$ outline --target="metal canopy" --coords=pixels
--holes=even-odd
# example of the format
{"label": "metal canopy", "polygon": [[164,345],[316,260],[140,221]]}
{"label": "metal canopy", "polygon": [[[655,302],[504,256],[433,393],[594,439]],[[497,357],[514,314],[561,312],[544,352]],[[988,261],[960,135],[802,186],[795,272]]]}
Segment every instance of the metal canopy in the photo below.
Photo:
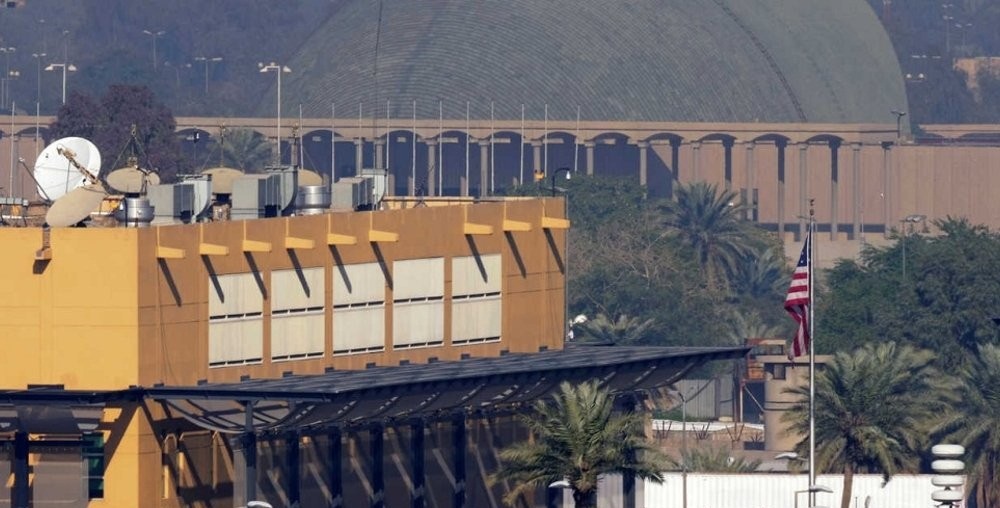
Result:
{"label": "metal canopy", "polygon": [[[274,379],[257,379],[234,383],[211,383],[194,386],[131,387],[120,390],[92,391],[66,390],[59,386],[0,391],[0,404],[71,407],[150,399],[162,403],[170,412],[185,418],[202,428],[228,433],[317,429],[335,425],[348,426],[407,420],[413,418],[438,419],[457,411],[501,410],[548,396],[562,381],[577,382],[598,378],[615,393],[624,393],[657,388],[674,383],[692,369],[710,361],[743,358],[750,349],[745,347],[711,348],[678,348],[569,345],[566,349],[526,353],[511,353],[498,356],[354,370],[332,371],[317,375],[296,375]],[[247,407],[252,409],[247,419]]]}
{"label": "metal canopy", "polygon": [[260,379],[234,383],[207,384],[194,387],[153,387],[145,390],[145,397],[159,401],[201,427],[228,433],[247,432],[246,407],[252,404],[253,431],[307,430],[335,425],[362,425],[373,422],[404,421],[413,418],[437,419],[446,417],[455,411],[480,411],[500,409],[546,397],[563,381],[580,382],[591,379],[600,379],[615,392],[622,393],[655,388],[671,384],[696,367],[712,360],[743,358],[749,349],[744,347],[718,348],[689,348],[590,346],[578,345],[567,349],[468,359],[457,361],[369,368],[365,370],[334,371],[318,375],[291,376],[278,379]]}

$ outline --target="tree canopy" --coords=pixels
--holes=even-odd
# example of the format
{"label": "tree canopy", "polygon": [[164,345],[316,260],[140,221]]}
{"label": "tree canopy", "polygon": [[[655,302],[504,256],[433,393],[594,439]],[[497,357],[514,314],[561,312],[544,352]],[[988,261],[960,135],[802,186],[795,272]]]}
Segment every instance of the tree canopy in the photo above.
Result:
{"label": "tree canopy", "polygon": [[185,164],[175,132],[176,122],[170,110],[156,99],[152,91],[144,86],[112,85],[99,100],[76,92],[71,94],[59,111],[57,118],[50,126],[50,132],[54,139],[70,136],[86,137],[97,146],[102,156],[102,174],[126,165],[129,156],[135,155],[142,167],[157,172],[163,181],[170,181]]}

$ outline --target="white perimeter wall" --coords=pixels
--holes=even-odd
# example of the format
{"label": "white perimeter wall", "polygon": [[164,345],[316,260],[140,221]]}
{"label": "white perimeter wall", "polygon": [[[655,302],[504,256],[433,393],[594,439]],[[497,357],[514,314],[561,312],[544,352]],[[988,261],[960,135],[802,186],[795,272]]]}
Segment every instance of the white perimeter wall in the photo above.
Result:
{"label": "white perimeter wall", "polygon": [[[726,475],[722,474],[687,474],[687,508],[795,508],[795,491],[807,489],[808,475],[766,474]],[[931,499],[931,492],[940,489],[931,484],[932,475],[896,475],[883,487],[881,475],[854,475],[851,508],[865,508],[866,497],[871,496],[869,508],[909,508],[932,507],[936,505]],[[663,484],[645,483],[640,499],[644,498],[646,508],[684,508],[682,475],[678,473],[668,473]],[[832,488],[833,494],[817,493],[816,502],[818,506],[839,507],[843,483],[843,475],[819,475],[816,483]],[[808,493],[800,493],[798,508],[808,507]],[[601,507],[614,506],[602,502]],[[607,499],[607,491],[601,497]]]}

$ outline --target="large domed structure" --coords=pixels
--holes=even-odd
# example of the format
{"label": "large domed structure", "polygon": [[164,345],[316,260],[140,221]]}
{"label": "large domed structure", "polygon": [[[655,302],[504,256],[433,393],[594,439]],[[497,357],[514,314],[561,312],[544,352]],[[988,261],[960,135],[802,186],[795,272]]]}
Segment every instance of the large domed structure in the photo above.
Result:
{"label": "large domed structure", "polygon": [[[376,103],[384,116],[386,99],[392,101],[392,116],[409,117],[415,100],[420,118],[437,118],[439,101],[443,101],[446,117],[464,116],[466,100],[471,103],[472,117],[488,117],[491,100],[498,118],[518,118],[525,103],[527,118],[540,119],[546,104],[550,119],[575,119],[578,105],[583,120],[620,121],[886,123],[892,119],[890,110],[906,108],[906,97],[899,65],[888,37],[869,5],[863,0],[757,0],[688,2],[679,0],[637,0],[619,3],[602,0],[381,0],[342,0],[340,6],[287,63],[292,72],[283,76],[282,106],[289,112],[302,105],[306,117],[329,116],[334,103],[339,116],[350,116],[363,103],[366,118]],[[261,116],[274,115],[274,90],[262,99],[257,111]]]}

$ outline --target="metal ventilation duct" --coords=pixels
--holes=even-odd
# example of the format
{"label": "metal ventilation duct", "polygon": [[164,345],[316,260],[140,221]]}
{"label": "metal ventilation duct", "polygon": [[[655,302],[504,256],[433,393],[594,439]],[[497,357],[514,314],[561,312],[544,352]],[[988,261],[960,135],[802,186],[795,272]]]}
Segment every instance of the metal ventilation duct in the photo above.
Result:
{"label": "metal ventilation duct", "polygon": [[156,185],[150,187],[147,192],[147,196],[155,211],[154,224],[188,223],[194,221],[200,211],[199,206],[201,205],[196,198],[196,187],[192,184],[182,184]]}
{"label": "metal ventilation duct", "polygon": [[266,174],[246,175],[237,179],[233,183],[231,219],[235,220],[290,215],[294,212],[294,206],[297,189],[297,171],[292,167],[283,167],[279,169],[269,169]]}
{"label": "metal ventilation duct", "polygon": [[370,208],[373,204],[372,179],[363,177],[345,177],[338,180],[332,187],[332,192],[331,209],[336,210],[354,210]]}

